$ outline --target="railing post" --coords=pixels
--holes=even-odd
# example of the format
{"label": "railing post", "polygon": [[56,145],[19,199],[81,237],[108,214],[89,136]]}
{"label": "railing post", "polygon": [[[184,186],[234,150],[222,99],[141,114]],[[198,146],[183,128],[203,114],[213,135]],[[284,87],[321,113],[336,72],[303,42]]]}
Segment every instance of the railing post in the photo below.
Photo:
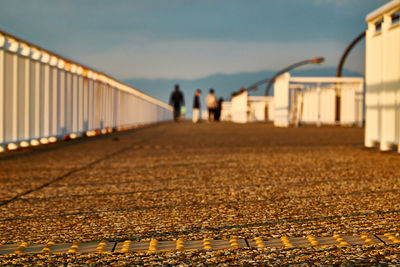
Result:
{"label": "railing post", "polygon": [[113,89],[111,85],[108,88],[107,101],[108,105],[107,106],[107,126],[108,128],[112,127],[112,93]]}
{"label": "railing post", "polygon": [[12,130],[12,141],[14,142],[18,140],[18,53],[17,55],[19,45],[17,43],[16,46],[16,50],[12,49],[9,50],[13,52],[12,57],[13,65],[12,78]]}
{"label": "railing post", "polygon": [[109,87],[108,98],[108,113],[107,111],[108,117],[108,127],[112,128],[113,124],[112,120],[113,116],[113,92],[114,88],[111,86]]}
{"label": "railing post", "polygon": [[94,116],[94,86],[93,73],[89,71],[88,74],[88,129],[92,131],[93,129],[94,131],[94,126],[93,122]]}
{"label": "railing post", "polygon": [[101,85],[101,112],[100,129],[103,130],[105,128],[106,124],[105,118],[106,104],[106,84],[104,81]]}
{"label": "railing post", "polygon": [[50,132],[49,126],[50,122],[49,120],[50,118],[50,67],[49,64],[48,65],[50,57],[47,53],[43,55],[42,56],[41,62],[44,64],[43,69],[44,84],[43,87],[43,103],[40,104],[43,105],[43,110],[42,119],[43,127],[42,132],[40,137],[48,137]]}
{"label": "railing post", "polygon": [[66,122],[65,117],[66,99],[66,95],[65,90],[66,82],[65,63],[63,60],[59,60],[57,65],[58,71],[58,101],[59,121],[58,125],[57,134],[58,136],[67,134],[66,133]]}
{"label": "railing post", "polygon": [[117,128],[121,126],[120,115],[121,115],[120,110],[120,102],[121,92],[118,90],[117,89],[115,93],[116,95],[116,109],[115,107],[116,111],[116,126]]}
{"label": "railing post", "polygon": [[0,152],[4,150],[3,144],[4,142],[4,83],[5,59],[5,54],[4,50],[5,40],[4,36],[0,35]]}
{"label": "railing post", "polygon": [[110,85],[108,84],[106,84],[104,90],[105,94],[104,95],[104,119],[105,125],[104,123],[104,128],[108,128],[109,126],[109,97]]}
{"label": "railing post", "polygon": [[58,111],[59,107],[58,103],[59,79],[57,64],[58,64],[58,60],[56,57],[52,56],[50,62],[50,69],[52,73],[52,77],[51,94],[52,98],[50,108],[51,106],[51,124],[50,135],[55,138],[58,134],[58,121],[59,123],[58,116]]}
{"label": "railing post", "polygon": [[120,127],[127,124],[126,123],[126,122],[124,114],[125,114],[125,105],[126,101],[125,97],[125,93],[120,91],[120,99],[119,103],[120,117]]}
{"label": "railing post", "polygon": [[83,84],[83,69],[80,67],[78,67],[77,72],[77,88],[78,106],[78,110],[77,115],[78,113],[78,118],[77,123],[78,121],[78,125],[77,129],[80,134],[83,132],[83,115],[84,117],[83,106],[84,103],[83,98],[83,89],[84,91]]}
{"label": "railing post", "polygon": [[115,126],[115,120],[116,122],[115,118],[116,112],[115,108],[116,110],[115,98],[115,94],[116,88],[113,87],[111,91],[111,128],[114,128]]}
{"label": "railing post", "polygon": [[70,133],[73,129],[72,124],[72,115],[73,117],[72,110],[72,83],[72,74],[70,70],[71,66],[70,67],[70,63],[67,63],[65,71],[66,86],[65,91],[66,102],[65,113],[66,133]]}
{"label": "railing post", "polygon": [[34,137],[39,139],[40,135],[40,84],[40,73],[41,65],[40,61],[42,56],[40,52],[36,51],[33,55],[32,57],[37,61],[34,62],[35,68],[35,72],[34,77],[35,75],[34,92],[34,97],[35,95],[34,104]]}
{"label": "railing post", "polygon": [[31,53],[30,48],[26,47],[24,53],[25,59],[24,58],[25,64],[25,81],[24,90],[25,88],[24,111],[24,139],[29,140],[30,138],[30,121],[29,117],[30,109],[30,55]]}
{"label": "railing post", "polygon": [[93,79],[94,79],[93,84],[93,124],[92,126],[93,130],[98,129],[99,129],[99,99],[99,82],[96,78],[97,75],[95,75]]}
{"label": "railing post", "polygon": [[84,69],[83,72],[83,131],[86,132],[89,130],[88,118],[89,98],[89,82],[87,72],[88,71]]}
{"label": "railing post", "polygon": [[71,80],[72,84],[71,88],[72,94],[72,131],[70,132],[74,133],[77,133],[78,131],[78,80],[76,72],[77,70],[77,66],[75,65],[71,65]]}

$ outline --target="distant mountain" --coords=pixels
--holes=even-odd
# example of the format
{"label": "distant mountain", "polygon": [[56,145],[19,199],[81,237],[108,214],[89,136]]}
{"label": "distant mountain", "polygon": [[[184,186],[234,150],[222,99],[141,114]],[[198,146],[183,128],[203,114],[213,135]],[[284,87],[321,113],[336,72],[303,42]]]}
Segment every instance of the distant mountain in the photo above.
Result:
{"label": "distant mountain", "polygon": [[[278,71],[269,70],[264,71],[254,72],[245,72],[233,74],[215,74],[202,78],[190,80],[180,79],[129,79],[122,81],[127,84],[143,92],[164,102],[168,103],[170,94],[172,91],[175,84],[179,84],[181,89],[184,94],[189,117],[191,116],[192,110],[192,104],[194,93],[197,88],[199,88],[203,91],[201,102],[203,104],[202,108],[205,108],[204,101],[205,97],[208,93],[209,88],[214,88],[218,98],[222,96],[225,100],[229,100],[233,91],[236,91],[242,87],[247,87],[260,80],[273,76]],[[331,67],[325,68],[317,68],[299,69],[291,71],[291,75],[296,76],[335,76],[337,68]],[[363,74],[343,69],[343,76],[363,77]],[[265,85],[260,86],[258,91],[251,92],[250,95],[264,95]]]}

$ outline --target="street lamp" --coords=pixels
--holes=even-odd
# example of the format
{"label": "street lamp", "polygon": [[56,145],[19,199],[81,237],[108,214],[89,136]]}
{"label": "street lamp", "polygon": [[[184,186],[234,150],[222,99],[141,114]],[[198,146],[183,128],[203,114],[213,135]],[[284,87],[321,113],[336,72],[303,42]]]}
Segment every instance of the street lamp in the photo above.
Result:
{"label": "street lamp", "polygon": [[306,64],[317,64],[322,63],[325,59],[322,57],[317,57],[315,58],[314,58],[298,62],[287,67],[276,73],[273,77],[262,80],[257,82],[253,84],[247,88],[247,91],[251,91],[256,90],[258,86],[267,82],[268,82],[268,84],[266,88],[265,95],[268,96],[269,90],[272,85],[275,81],[277,77],[286,72],[293,69]]}
{"label": "street lamp", "polygon": [[[356,37],[347,47],[345,51],[343,53],[338,65],[336,75],[337,77],[341,77],[342,75],[342,69],[346,59],[348,55],[355,45],[366,36],[366,31],[364,31]],[[340,97],[341,97],[337,92],[335,102],[336,110],[335,119],[336,121],[340,121]]]}
{"label": "street lamp", "polygon": [[339,77],[341,77],[342,73],[342,69],[345,61],[348,55],[352,49],[358,42],[364,38],[366,34],[365,31],[364,31],[355,38],[348,46],[342,55],[342,56],[338,65],[337,70],[336,76]]}

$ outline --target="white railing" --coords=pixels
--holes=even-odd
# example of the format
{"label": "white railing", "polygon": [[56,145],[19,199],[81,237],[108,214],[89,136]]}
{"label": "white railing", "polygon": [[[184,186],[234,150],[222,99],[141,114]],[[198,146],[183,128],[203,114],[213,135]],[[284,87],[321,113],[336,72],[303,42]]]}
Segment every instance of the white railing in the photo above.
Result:
{"label": "white railing", "polygon": [[372,147],[378,142],[381,150],[385,151],[390,149],[397,145],[400,153],[400,22],[399,18],[400,14],[400,0],[396,0],[390,2],[371,13],[366,18],[369,27],[366,32],[366,105],[365,146]]}
{"label": "white railing", "polygon": [[90,136],[140,125],[164,121],[172,120],[172,108],[166,104],[93,69],[89,68],[60,56],[0,30],[0,151],[57,141],[66,137],[73,138],[84,135]]}
{"label": "white railing", "polygon": [[344,77],[340,78],[332,77],[290,77],[290,73],[285,73],[277,78],[274,87],[274,96],[275,114],[274,125],[280,127],[287,127],[291,124],[295,125],[304,124],[315,124],[319,125],[324,124],[357,125],[361,126],[363,122],[363,78]]}

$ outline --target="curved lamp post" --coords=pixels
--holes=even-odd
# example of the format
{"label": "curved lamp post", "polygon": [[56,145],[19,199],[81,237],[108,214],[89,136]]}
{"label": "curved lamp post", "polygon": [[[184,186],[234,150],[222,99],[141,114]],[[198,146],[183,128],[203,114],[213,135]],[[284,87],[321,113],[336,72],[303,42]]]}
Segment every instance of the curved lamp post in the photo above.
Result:
{"label": "curved lamp post", "polygon": [[358,42],[364,38],[366,33],[364,31],[353,40],[348,46],[342,55],[341,59],[340,60],[339,64],[337,68],[336,76],[339,77],[341,77],[342,71],[343,66],[346,59],[348,55],[352,49]]}
{"label": "curved lamp post", "polygon": [[[347,47],[345,51],[343,53],[338,65],[336,73],[336,77],[341,77],[342,75],[342,69],[346,59],[348,55],[355,45],[366,36],[366,31],[364,31],[356,37]],[[336,94],[335,102],[336,110],[335,119],[336,121],[340,121],[340,108],[341,96],[338,94]]]}
{"label": "curved lamp post", "polygon": [[310,64],[317,64],[322,63],[325,59],[322,57],[317,57],[310,59],[301,61],[291,65],[283,69],[276,73],[273,77],[259,81],[253,84],[246,89],[249,91],[256,90],[256,88],[260,85],[265,83],[268,82],[268,84],[266,88],[265,95],[268,96],[269,90],[272,85],[275,81],[276,78],[282,74],[288,71],[303,65]]}

